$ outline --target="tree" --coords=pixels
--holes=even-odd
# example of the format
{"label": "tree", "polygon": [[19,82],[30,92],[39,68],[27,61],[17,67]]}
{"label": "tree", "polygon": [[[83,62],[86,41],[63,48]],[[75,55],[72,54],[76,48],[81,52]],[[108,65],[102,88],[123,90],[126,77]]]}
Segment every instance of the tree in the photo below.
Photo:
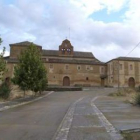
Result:
{"label": "tree", "polygon": [[[3,47],[3,49],[1,53],[0,54],[0,72],[1,76],[0,77],[0,82],[3,78],[3,75],[6,69],[6,63],[4,59],[5,49],[5,47]],[[2,41],[1,37],[0,40],[0,46],[2,42]]]}
{"label": "tree", "polygon": [[26,90],[31,90],[35,92],[38,92],[38,90],[41,94],[41,91],[45,90],[45,89],[47,86],[47,73],[44,65],[41,58],[41,55],[37,47],[32,44],[24,51],[20,53],[22,54],[19,57],[19,63],[15,66],[14,71],[14,78],[12,78],[13,83],[19,86],[24,92],[24,94]]}

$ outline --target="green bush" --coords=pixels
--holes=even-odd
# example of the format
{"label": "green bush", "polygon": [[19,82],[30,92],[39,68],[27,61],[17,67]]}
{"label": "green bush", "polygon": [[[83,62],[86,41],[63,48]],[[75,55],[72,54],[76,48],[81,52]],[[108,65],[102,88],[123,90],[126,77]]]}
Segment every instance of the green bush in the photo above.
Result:
{"label": "green bush", "polygon": [[9,85],[5,83],[3,83],[0,87],[0,97],[4,99],[8,99],[8,98],[10,94],[10,90],[11,92]]}
{"label": "green bush", "polygon": [[140,105],[140,93],[136,93],[138,94],[135,96],[135,104]]}

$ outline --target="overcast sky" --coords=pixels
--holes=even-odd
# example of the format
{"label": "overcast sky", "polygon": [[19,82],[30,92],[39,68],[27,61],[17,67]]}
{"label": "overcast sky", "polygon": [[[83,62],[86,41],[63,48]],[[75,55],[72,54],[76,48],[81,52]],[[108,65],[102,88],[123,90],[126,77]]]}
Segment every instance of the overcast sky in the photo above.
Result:
{"label": "overcast sky", "polygon": [[[38,44],[43,46],[43,49],[53,49],[58,50],[59,46],[65,38],[69,39],[74,47],[74,51],[86,51],[91,52],[100,60],[105,62],[116,57],[121,56],[126,56],[140,41],[140,0],[0,0],[0,35],[3,40],[0,51],[4,45],[7,50],[6,55],[9,51],[9,44],[16,43],[24,41],[31,41]],[[140,57],[140,45],[128,56]],[[69,27],[70,29],[70,36],[69,33]]]}

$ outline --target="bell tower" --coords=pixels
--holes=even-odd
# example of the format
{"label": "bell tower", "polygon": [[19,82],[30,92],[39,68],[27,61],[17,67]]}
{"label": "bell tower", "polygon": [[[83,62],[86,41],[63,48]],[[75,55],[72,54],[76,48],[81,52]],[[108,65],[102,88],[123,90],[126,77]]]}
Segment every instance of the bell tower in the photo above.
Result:
{"label": "bell tower", "polygon": [[66,41],[65,39],[59,47],[59,56],[73,56],[73,47],[70,42],[70,41],[66,39]]}

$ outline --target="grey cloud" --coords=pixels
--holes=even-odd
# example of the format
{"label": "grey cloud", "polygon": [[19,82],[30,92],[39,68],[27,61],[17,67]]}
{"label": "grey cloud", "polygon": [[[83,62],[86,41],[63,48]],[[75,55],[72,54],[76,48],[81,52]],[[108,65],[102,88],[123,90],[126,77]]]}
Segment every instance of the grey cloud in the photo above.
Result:
{"label": "grey cloud", "polygon": [[[91,51],[101,60],[107,60],[114,57],[121,55],[125,55],[126,53],[125,48],[128,52],[139,40],[140,34],[135,27],[129,27],[122,23],[110,23],[106,24],[102,22],[93,21],[93,20],[89,18],[87,19],[79,9],[69,3],[69,1],[55,0],[42,0],[41,2],[36,0],[16,0],[14,5],[7,5],[3,4],[0,8],[0,12],[6,13],[0,16],[0,26],[3,28],[0,28],[1,36],[4,41],[4,45],[7,46],[11,43],[18,42],[26,40],[32,41],[43,46],[44,49],[58,49],[58,47],[65,38],[69,37],[69,33],[68,29],[71,28],[71,35],[70,39],[75,50],[80,51]],[[112,45],[113,50],[108,50],[108,46]],[[6,30],[6,32],[3,31]]]}
{"label": "grey cloud", "polygon": [[133,27],[127,27],[122,24],[110,23],[112,24],[102,24],[93,22],[89,24],[91,25],[89,26],[88,22],[87,25],[83,26],[82,30],[77,35],[77,36],[81,36],[81,40],[83,40],[93,45],[101,47],[106,47],[110,44],[113,43],[123,48],[131,47],[133,44],[133,46],[137,43],[138,43],[140,36],[139,32]]}

